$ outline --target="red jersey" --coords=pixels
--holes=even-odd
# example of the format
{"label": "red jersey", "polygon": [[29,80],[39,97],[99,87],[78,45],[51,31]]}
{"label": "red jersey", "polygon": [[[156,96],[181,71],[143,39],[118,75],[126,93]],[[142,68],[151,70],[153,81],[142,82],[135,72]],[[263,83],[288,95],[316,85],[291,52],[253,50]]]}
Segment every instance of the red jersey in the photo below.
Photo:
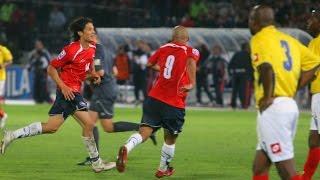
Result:
{"label": "red jersey", "polygon": [[73,92],[80,92],[82,83],[85,80],[87,71],[89,71],[94,58],[96,46],[91,44],[90,44],[88,48],[84,50],[79,41],[75,41],[64,47],[60,54],[59,54],[57,58],[53,59],[50,63],[53,67],[62,69],[61,70],[59,74],[59,75],[61,79],[67,86],[71,88]]}
{"label": "red jersey", "polygon": [[169,43],[162,46],[149,58],[149,62],[153,64],[158,64],[160,67],[160,71],[156,81],[152,87],[148,95],[151,97],[163,102],[169,105],[180,108],[185,108],[185,100],[187,96],[187,93],[181,92],[180,89],[181,87],[190,83],[188,75],[186,70],[187,64],[187,58],[191,58],[196,61],[200,60],[199,59],[199,52],[198,50],[188,46],[175,43]]}

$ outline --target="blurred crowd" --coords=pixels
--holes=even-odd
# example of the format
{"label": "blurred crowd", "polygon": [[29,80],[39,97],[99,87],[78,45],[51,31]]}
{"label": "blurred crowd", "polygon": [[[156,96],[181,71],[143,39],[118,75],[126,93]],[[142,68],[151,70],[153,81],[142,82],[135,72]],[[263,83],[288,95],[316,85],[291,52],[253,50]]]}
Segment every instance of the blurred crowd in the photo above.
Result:
{"label": "blurred crowd", "polygon": [[[305,21],[311,9],[320,9],[320,2],[315,0],[263,0],[259,1],[245,0],[119,0],[50,0],[46,1],[38,0],[1,0],[0,5],[0,42],[10,48],[13,53],[15,64],[27,64],[28,69],[35,72],[40,79],[36,79],[34,88],[44,93],[35,92],[34,97],[37,102],[51,101],[48,97],[48,93],[42,85],[46,80],[45,69],[50,59],[50,53],[58,53],[61,47],[70,41],[68,32],[66,30],[69,23],[74,17],[87,16],[93,19],[97,27],[171,27],[179,24],[188,27],[233,28],[247,28],[247,19],[250,8],[259,3],[268,3],[275,9],[278,26],[305,29]],[[214,45],[209,49],[205,44],[199,44],[197,48],[201,51],[201,59],[198,63],[196,97],[197,105],[214,105],[220,107],[228,105],[235,107],[247,108],[250,104],[252,89],[252,71],[250,67],[250,58],[247,44],[243,44],[241,52],[236,52],[231,59],[227,59],[220,45]],[[140,103],[157,74],[147,69],[146,64],[148,58],[153,51],[147,42],[139,40],[133,45],[121,45],[115,53],[115,64],[120,71],[117,78],[120,85],[134,85],[135,103]],[[225,87],[230,87],[232,94],[229,102],[223,102]],[[202,95],[204,91],[208,100],[204,102]],[[237,98],[241,100],[237,105]],[[46,47],[41,43],[45,42]],[[125,94],[120,94],[125,98]]]}
{"label": "blurred crowd", "polygon": [[[15,57],[21,57],[24,50],[32,50],[32,44],[35,39],[39,38],[49,42],[48,46],[49,50],[55,52],[70,39],[65,30],[70,20],[78,16],[87,16],[93,19],[97,27],[170,27],[179,24],[189,27],[236,28],[234,27],[246,28],[249,9],[259,3],[265,3],[270,4],[276,10],[276,20],[280,26],[289,27],[305,28],[305,23],[306,17],[312,8],[320,8],[320,2],[315,0],[260,0],[256,1],[250,0],[155,0],[151,1],[147,0],[66,0],[50,0],[46,1],[40,0],[2,0],[0,3],[0,42],[6,43],[13,51]],[[15,58],[16,63],[20,63],[18,58]]]}

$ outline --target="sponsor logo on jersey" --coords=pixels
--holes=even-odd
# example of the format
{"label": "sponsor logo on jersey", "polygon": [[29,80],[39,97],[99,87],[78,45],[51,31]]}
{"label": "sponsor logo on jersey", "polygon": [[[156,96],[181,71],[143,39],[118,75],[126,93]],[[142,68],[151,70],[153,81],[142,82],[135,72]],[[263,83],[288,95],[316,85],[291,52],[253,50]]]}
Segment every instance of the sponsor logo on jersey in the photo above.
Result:
{"label": "sponsor logo on jersey", "polygon": [[196,56],[199,56],[200,54],[198,50],[196,49],[192,49],[192,53]]}
{"label": "sponsor logo on jersey", "polygon": [[66,54],[65,50],[63,50],[63,52],[62,50],[58,56],[58,58],[59,60],[63,58]]}
{"label": "sponsor logo on jersey", "polygon": [[277,154],[281,152],[281,148],[280,143],[277,143],[269,145],[271,146],[271,150],[273,154]]}

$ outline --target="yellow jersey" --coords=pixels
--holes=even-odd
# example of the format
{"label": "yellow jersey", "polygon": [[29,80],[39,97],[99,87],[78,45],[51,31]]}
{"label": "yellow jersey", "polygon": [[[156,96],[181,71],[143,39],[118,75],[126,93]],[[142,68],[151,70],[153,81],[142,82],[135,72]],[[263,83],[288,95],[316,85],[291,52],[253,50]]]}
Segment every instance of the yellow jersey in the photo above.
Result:
{"label": "yellow jersey", "polygon": [[293,97],[296,92],[298,83],[300,76],[300,71],[305,71],[310,70],[319,64],[320,64],[320,58],[312,53],[308,48],[303,45],[297,40],[290,36],[278,30],[273,26],[267,26],[253,36],[250,42],[251,48],[252,63],[254,71],[254,76],[255,80],[254,83],[256,103],[264,96],[262,83],[259,81],[260,77],[256,67],[264,63],[268,63],[272,66],[274,73],[275,80],[274,91],[274,97]]}
{"label": "yellow jersey", "polygon": [[[320,56],[320,34],[319,36],[315,38],[309,43],[308,48],[315,54],[319,56]],[[311,83],[311,92],[312,94],[319,93],[320,93],[320,73],[318,73],[316,77]]]}
{"label": "yellow jersey", "polygon": [[1,65],[0,70],[0,81],[4,81],[6,78],[6,71],[5,67],[1,67],[6,63],[11,63],[13,58],[11,52],[4,46],[0,45],[0,67]]}

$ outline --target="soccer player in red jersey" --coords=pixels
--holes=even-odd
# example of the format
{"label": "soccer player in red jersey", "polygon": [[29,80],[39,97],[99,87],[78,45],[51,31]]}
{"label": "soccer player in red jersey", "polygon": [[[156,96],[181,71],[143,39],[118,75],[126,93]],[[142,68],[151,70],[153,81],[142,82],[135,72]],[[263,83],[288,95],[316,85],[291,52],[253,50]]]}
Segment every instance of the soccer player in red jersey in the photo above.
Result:
{"label": "soccer player in red jersey", "polygon": [[89,75],[97,84],[101,80],[94,70],[93,60],[95,52],[95,44],[92,43],[95,37],[95,30],[91,19],[82,17],[75,20],[71,23],[69,28],[73,35],[74,41],[68,45],[64,47],[62,51],[57,58],[53,59],[47,69],[49,76],[55,81],[57,85],[56,99],[49,112],[49,117],[47,123],[36,122],[15,131],[6,131],[4,137],[1,142],[1,153],[3,154],[8,146],[13,140],[42,134],[48,134],[55,133],[64,122],[70,114],[79,120],[83,128],[82,138],[90,157],[92,160],[92,169],[96,172],[100,172],[115,167],[115,163],[108,163],[101,160],[92,133],[94,125],[94,121],[91,120],[87,108],[87,104],[80,93],[81,86],[87,75]]}
{"label": "soccer player in red jersey", "polygon": [[162,147],[160,165],[155,175],[157,177],[171,176],[174,172],[174,169],[169,164],[172,160],[174,155],[176,139],[181,131],[184,123],[185,109],[185,100],[188,92],[194,87],[195,83],[196,62],[199,60],[199,51],[187,45],[189,37],[186,27],[178,26],[173,29],[172,42],[171,42],[160,47],[149,59],[147,66],[159,71],[159,76],[149,92],[148,96],[143,105],[143,115],[140,126],[139,133],[131,135],[126,144],[120,148],[117,161],[117,168],[119,172],[124,172],[126,166],[128,153],[135,147],[146,140],[155,131],[162,127],[164,128],[164,137],[165,141]]}

